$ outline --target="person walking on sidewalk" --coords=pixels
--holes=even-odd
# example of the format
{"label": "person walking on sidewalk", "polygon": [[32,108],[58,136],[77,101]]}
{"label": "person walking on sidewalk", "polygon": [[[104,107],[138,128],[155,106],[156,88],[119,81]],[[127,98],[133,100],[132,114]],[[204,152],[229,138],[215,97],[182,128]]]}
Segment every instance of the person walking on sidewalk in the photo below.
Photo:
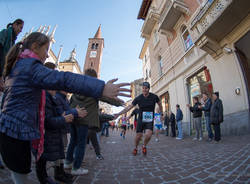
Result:
{"label": "person walking on sidewalk", "polygon": [[183,114],[181,108],[180,110],[180,106],[178,103],[176,106],[176,119],[178,130],[178,136],[175,138],[179,140],[183,139],[182,123],[183,118]]}
{"label": "person walking on sidewalk", "polygon": [[11,171],[12,179],[15,184],[24,184],[31,183],[28,178],[28,175],[31,171],[31,146],[38,151],[37,161],[43,152],[43,132],[45,113],[45,104],[46,98],[44,89],[49,90],[62,90],[73,93],[76,93],[97,98],[104,96],[114,99],[119,99],[118,96],[131,96],[122,92],[130,92],[130,90],[121,87],[129,85],[128,83],[112,84],[118,79],[114,79],[106,83],[100,80],[83,75],[76,74],[68,72],[61,72],[47,68],[43,65],[48,56],[50,40],[45,34],[37,32],[32,32],[23,42],[19,42],[13,46],[7,54],[5,67],[3,75],[5,82],[5,86],[0,117],[0,152],[5,166]]}
{"label": "person walking on sidewalk", "polygon": [[202,115],[202,111],[199,107],[201,106],[201,102],[200,104],[198,97],[193,97],[193,102],[194,106],[192,106],[189,104],[187,104],[187,108],[188,106],[190,110],[193,114],[193,120],[195,127],[196,133],[196,137],[192,139],[194,140],[197,140],[202,141],[203,136],[201,120]]}
{"label": "person walking on sidewalk", "polygon": [[212,102],[210,98],[207,97],[209,96],[205,93],[202,94],[202,99],[204,103],[200,106],[198,107],[203,111],[204,111],[206,126],[206,127],[208,134],[208,140],[206,141],[212,141],[213,137],[214,137],[211,126],[210,116],[210,112],[212,104]]}
{"label": "person walking on sidewalk", "polygon": [[142,87],[142,94],[137,97],[133,100],[132,104],[129,105],[124,109],[117,114],[114,114],[116,118],[122,114],[126,113],[127,112],[131,109],[138,104],[139,108],[139,115],[137,127],[136,132],[135,143],[135,147],[133,151],[133,155],[137,155],[137,148],[141,139],[143,135],[143,131],[145,130],[145,136],[142,151],[145,156],[147,153],[147,149],[146,147],[150,140],[152,136],[153,131],[153,127],[155,104],[157,103],[159,107],[161,116],[162,119],[162,106],[158,96],[154,94],[149,92],[150,88],[150,84],[147,82],[143,82]]}
{"label": "person walking on sidewalk", "polygon": [[212,104],[210,113],[211,123],[213,125],[215,136],[215,141],[218,142],[221,140],[221,134],[220,125],[223,121],[224,117],[223,116],[223,104],[221,100],[220,98],[219,100],[219,92],[214,92],[212,96],[213,100],[213,104]]}

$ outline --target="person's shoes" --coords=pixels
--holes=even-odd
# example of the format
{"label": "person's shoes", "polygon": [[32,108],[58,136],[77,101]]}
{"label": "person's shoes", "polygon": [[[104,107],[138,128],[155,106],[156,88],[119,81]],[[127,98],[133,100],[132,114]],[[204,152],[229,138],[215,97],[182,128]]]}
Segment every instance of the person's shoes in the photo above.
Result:
{"label": "person's shoes", "polygon": [[120,135],[122,138],[122,133]]}
{"label": "person's shoes", "polygon": [[77,169],[72,169],[71,172],[72,175],[84,175],[88,174],[88,170],[86,169],[81,168]]}
{"label": "person's shoes", "polygon": [[73,181],[73,175],[65,173],[64,168],[63,170],[63,165],[59,165],[61,166],[55,166],[54,171],[54,176],[55,180],[65,183],[72,183]]}
{"label": "person's shoes", "polygon": [[137,155],[137,151],[136,147],[133,151],[133,155],[136,156]]}
{"label": "person's shoes", "polygon": [[73,163],[66,163],[65,161],[64,165],[64,169],[71,169],[73,167]]}
{"label": "person's shoes", "polygon": [[203,140],[201,136],[199,139],[199,141],[202,141]]}
{"label": "person's shoes", "polygon": [[197,138],[193,138],[193,140],[199,140]]}
{"label": "person's shoes", "polygon": [[208,137],[207,142],[211,142],[212,140],[213,139],[209,138]]}
{"label": "person's shoes", "polygon": [[183,138],[176,137],[177,140],[181,140]]}
{"label": "person's shoes", "polygon": [[157,138],[154,140],[157,142],[159,142],[159,139]]}
{"label": "person's shoes", "polygon": [[142,152],[145,157],[147,153],[147,149],[144,145],[142,148]]}
{"label": "person's shoes", "polygon": [[96,158],[98,160],[104,160],[104,157],[101,155],[97,155]]}

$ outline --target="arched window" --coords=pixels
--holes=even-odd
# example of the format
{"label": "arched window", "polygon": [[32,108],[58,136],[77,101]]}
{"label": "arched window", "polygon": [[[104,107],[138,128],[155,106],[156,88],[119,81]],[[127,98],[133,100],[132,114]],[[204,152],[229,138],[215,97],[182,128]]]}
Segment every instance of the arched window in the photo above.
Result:
{"label": "arched window", "polygon": [[184,26],[186,25],[182,26],[181,31],[181,36],[184,44],[185,50],[185,51],[189,49],[193,44],[192,39],[186,26]]}
{"label": "arched window", "polygon": [[95,45],[95,49],[98,49],[98,45],[99,46],[97,42]]}
{"label": "arched window", "polygon": [[159,72],[159,76],[163,75],[162,74],[163,65],[162,61],[162,57],[160,56],[159,55],[158,60]]}
{"label": "arched window", "polygon": [[95,43],[93,43],[91,47],[91,49],[95,49]]}

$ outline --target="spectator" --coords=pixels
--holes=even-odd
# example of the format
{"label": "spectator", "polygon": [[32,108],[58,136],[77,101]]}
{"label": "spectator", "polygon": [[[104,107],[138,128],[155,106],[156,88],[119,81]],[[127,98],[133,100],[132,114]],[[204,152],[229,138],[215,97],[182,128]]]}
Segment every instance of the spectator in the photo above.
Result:
{"label": "spectator", "polygon": [[221,99],[219,99],[219,92],[216,92],[212,94],[213,102],[210,113],[211,123],[213,125],[215,136],[215,141],[218,142],[221,140],[221,134],[220,125],[223,121],[223,105]]}
{"label": "spectator", "polygon": [[178,103],[176,106],[176,119],[178,130],[178,136],[175,138],[179,140],[183,139],[182,125],[183,115],[181,108],[180,110],[180,106]]}
{"label": "spectator", "polygon": [[197,140],[202,141],[203,134],[202,129],[201,119],[202,115],[202,110],[198,107],[202,105],[200,103],[198,97],[193,97],[193,100],[194,106],[192,106],[189,104],[187,104],[187,108],[188,106],[190,110],[193,114],[193,120],[196,132],[196,137],[192,139],[194,140]]}

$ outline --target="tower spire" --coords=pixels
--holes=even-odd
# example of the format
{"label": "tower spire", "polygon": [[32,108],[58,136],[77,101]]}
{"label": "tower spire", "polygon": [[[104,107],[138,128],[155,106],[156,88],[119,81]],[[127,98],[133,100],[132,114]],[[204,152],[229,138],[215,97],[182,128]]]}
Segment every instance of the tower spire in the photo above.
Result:
{"label": "tower spire", "polygon": [[100,24],[94,38],[102,38],[101,33],[101,24]]}

